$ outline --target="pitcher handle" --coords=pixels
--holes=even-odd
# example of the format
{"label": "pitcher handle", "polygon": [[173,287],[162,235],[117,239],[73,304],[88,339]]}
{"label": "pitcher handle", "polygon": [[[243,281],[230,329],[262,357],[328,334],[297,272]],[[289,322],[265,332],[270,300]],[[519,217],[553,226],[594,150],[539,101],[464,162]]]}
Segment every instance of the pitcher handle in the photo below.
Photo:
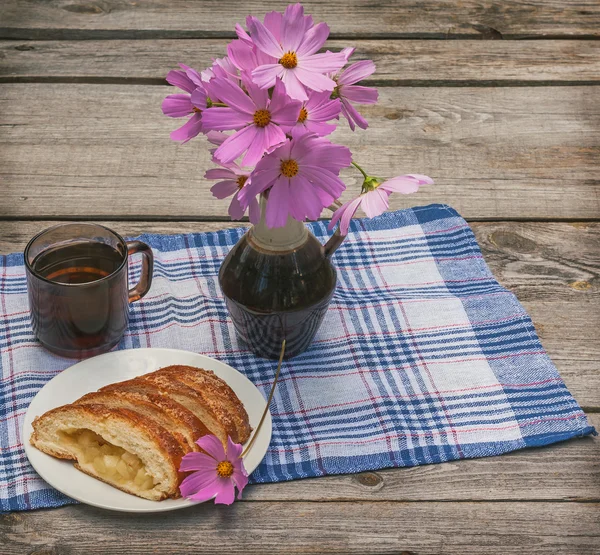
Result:
{"label": "pitcher handle", "polygon": [[342,243],[346,236],[340,234],[338,227],[334,233],[326,243],[324,246],[324,253],[326,258],[330,258]]}

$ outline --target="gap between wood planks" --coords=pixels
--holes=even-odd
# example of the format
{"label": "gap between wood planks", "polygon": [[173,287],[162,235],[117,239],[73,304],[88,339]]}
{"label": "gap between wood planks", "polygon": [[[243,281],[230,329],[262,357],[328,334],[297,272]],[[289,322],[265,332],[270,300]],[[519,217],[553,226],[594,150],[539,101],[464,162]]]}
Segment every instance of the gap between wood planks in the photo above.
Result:
{"label": "gap between wood planks", "polygon": [[[407,79],[389,80],[365,79],[360,83],[365,86],[386,87],[411,87],[420,88],[453,87],[541,87],[600,86],[600,75],[598,80],[552,80],[536,81],[514,80],[423,80]],[[37,83],[60,84],[85,84],[108,85],[136,85],[165,86],[169,84],[163,79],[157,78],[98,77],[94,76],[22,76],[0,75],[0,83]]]}

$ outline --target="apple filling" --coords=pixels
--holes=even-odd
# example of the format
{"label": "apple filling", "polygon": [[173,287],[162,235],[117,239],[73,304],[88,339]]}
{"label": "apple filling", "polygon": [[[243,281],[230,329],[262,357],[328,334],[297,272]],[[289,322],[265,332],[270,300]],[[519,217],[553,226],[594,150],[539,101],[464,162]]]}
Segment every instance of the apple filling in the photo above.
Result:
{"label": "apple filling", "polygon": [[122,448],[109,443],[96,433],[88,429],[78,429],[63,434],[64,439],[76,447],[78,454],[78,461],[81,466],[92,466],[100,477],[119,484],[133,484],[141,490],[148,490],[156,486],[152,476],[148,474],[144,465],[138,457]]}

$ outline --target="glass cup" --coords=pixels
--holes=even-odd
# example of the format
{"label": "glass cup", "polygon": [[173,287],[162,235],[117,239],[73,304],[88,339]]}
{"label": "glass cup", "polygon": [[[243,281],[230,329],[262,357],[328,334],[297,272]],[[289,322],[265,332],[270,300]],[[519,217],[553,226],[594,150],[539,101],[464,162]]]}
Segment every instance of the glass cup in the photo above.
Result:
{"label": "glass cup", "polygon": [[[70,223],[55,226],[43,231],[31,239],[24,252],[31,320],[34,333],[45,348],[57,354],[68,357],[88,357],[108,351],[120,341],[129,322],[129,304],[142,298],[150,289],[153,269],[153,256],[151,248],[145,243],[138,241],[125,242],[121,236],[106,227],[92,223]],[[128,279],[128,256],[139,252],[143,255],[140,281],[129,290]]]}

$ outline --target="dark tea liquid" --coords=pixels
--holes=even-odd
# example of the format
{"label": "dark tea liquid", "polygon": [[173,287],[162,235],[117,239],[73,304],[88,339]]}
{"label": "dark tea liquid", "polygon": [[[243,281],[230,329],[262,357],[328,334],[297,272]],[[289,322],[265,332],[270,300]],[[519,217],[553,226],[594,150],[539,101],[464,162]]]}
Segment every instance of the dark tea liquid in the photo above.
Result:
{"label": "dark tea liquid", "polygon": [[[128,324],[128,302],[127,265],[122,263],[126,254],[103,242],[83,241],[51,248],[41,253],[32,261],[33,276],[29,277],[30,305],[34,330],[41,342],[56,353],[71,356],[74,351],[80,351],[81,356],[90,355],[118,342]],[[38,278],[43,277],[51,283]]]}
{"label": "dark tea liquid", "polygon": [[86,242],[53,248],[43,252],[34,259],[32,267],[37,274],[51,281],[64,284],[80,284],[92,282],[108,276],[117,270],[123,261],[123,255],[110,245],[99,243]]}

